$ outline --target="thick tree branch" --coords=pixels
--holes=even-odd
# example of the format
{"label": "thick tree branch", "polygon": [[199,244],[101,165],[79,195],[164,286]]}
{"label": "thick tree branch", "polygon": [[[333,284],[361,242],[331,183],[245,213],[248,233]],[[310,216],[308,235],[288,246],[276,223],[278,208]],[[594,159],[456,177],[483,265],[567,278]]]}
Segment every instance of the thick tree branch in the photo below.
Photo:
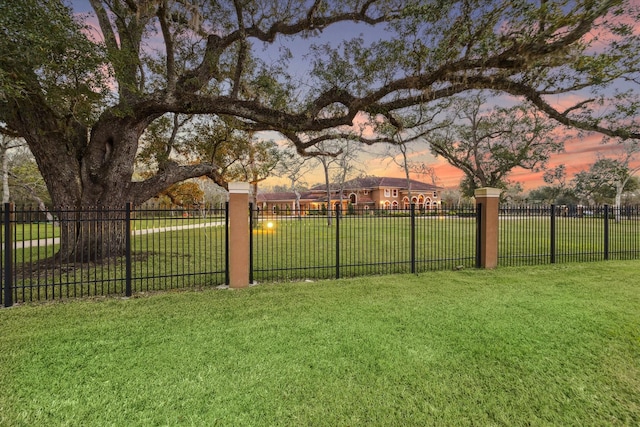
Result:
{"label": "thick tree branch", "polygon": [[567,114],[577,108],[584,106],[584,101],[575,106],[568,108],[563,112],[559,111],[546,101],[543,98],[534,88],[524,84],[504,79],[498,79],[490,81],[481,78],[477,78],[476,83],[479,87],[488,86],[494,89],[503,91],[510,94],[523,97],[528,100],[541,111],[558,122],[564,125],[587,131],[595,132],[612,137],[627,139],[640,139],[640,133],[622,128],[614,129],[601,126],[596,123],[572,118]]}
{"label": "thick tree branch", "polygon": [[166,0],[163,0],[160,4],[157,15],[159,20],[165,46],[166,60],[166,66],[167,92],[172,93],[175,91],[177,78],[175,64],[175,50],[173,38],[167,18],[167,13],[168,13]]}
{"label": "thick tree branch", "polygon": [[369,9],[374,2],[368,0],[360,10],[356,10],[352,12],[336,14],[332,16],[316,16],[315,12],[317,4],[312,5],[305,18],[291,24],[280,21],[273,23],[267,31],[254,26],[246,29],[248,35],[262,41],[270,43],[274,41],[277,35],[292,35],[311,30],[321,30],[333,24],[340,22],[363,22],[371,25],[375,25],[390,20],[394,16],[384,15],[376,17],[368,16]]}
{"label": "thick tree branch", "polygon": [[245,26],[242,6],[239,0],[234,0],[234,5],[236,12],[236,17],[238,22],[238,26],[241,30],[240,42],[236,64],[236,68],[234,73],[233,86],[231,94],[231,98],[237,98],[240,89],[242,76],[248,52],[248,43],[246,40],[246,33],[243,31]]}
{"label": "thick tree branch", "polygon": [[133,204],[140,204],[160,193],[163,190],[176,183],[192,178],[206,176],[212,179],[219,185],[226,187],[226,183],[219,175],[216,170],[216,166],[209,163],[204,163],[192,165],[185,165],[181,166],[173,162],[166,162],[156,175],[144,181],[131,183],[131,196]]}

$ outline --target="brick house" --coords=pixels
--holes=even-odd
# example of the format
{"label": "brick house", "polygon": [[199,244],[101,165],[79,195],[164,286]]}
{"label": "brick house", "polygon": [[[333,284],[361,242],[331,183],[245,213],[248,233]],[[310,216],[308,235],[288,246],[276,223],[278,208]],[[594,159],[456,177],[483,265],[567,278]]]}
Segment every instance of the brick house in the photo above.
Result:
{"label": "brick house", "polygon": [[[346,211],[350,205],[360,211],[383,209],[389,210],[408,209],[413,200],[418,209],[431,210],[437,209],[440,205],[442,188],[434,185],[412,180],[408,183],[406,179],[399,178],[367,176],[348,181],[343,185],[342,204],[342,210]],[[269,193],[257,194],[258,205],[261,210],[276,213],[294,212],[296,195],[292,192],[286,193]],[[307,191],[300,193],[300,208],[303,214],[312,211],[321,211],[327,208],[328,197],[324,185],[318,185]],[[339,204],[339,189],[332,185],[331,204],[334,208]]]}

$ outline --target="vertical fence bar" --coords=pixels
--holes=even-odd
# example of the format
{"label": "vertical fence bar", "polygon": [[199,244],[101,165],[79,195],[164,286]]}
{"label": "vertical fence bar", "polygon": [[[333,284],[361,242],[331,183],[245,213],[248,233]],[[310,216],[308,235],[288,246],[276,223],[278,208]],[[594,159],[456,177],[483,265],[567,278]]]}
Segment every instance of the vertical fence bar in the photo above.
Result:
{"label": "vertical fence bar", "polygon": [[605,204],[604,207],[604,260],[609,260],[609,205]]}
{"label": "vertical fence bar", "polygon": [[254,207],[253,203],[249,203],[249,282],[251,285],[254,281],[253,276],[253,249],[254,237],[253,239],[254,233],[253,234],[254,227],[258,224],[254,224]]}
{"label": "vertical fence bar", "polygon": [[4,249],[4,307],[11,307],[13,304],[13,297],[12,293],[13,283],[13,238],[11,217],[14,209],[13,203],[4,203],[4,235],[5,233]]}
{"label": "vertical fence bar", "polygon": [[556,205],[552,203],[551,207],[550,218],[550,263],[555,264],[556,262]]}
{"label": "vertical fence bar", "polygon": [[125,209],[125,294],[128,298],[132,296],[132,253],[131,236],[132,232],[131,221],[131,217],[132,203],[127,201]]}
{"label": "vertical fence bar", "polygon": [[411,272],[414,275],[416,271],[416,232],[415,228],[416,224],[415,209],[415,204],[411,202],[410,207],[411,210],[410,213],[411,222],[410,220],[410,250]]}
{"label": "vertical fence bar", "polygon": [[[335,208],[336,219],[335,223],[336,223],[336,274],[336,279],[340,279],[340,208],[337,204]],[[328,209],[328,214],[331,215],[331,211],[332,210]]]}

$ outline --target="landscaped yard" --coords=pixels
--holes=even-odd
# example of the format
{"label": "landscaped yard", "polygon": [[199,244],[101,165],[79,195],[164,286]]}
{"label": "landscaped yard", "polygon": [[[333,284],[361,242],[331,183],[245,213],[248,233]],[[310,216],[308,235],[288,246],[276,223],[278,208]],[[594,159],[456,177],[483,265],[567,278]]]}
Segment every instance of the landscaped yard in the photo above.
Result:
{"label": "landscaped yard", "polygon": [[328,425],[595,425],[640,425],[640,284],[637,260],[592,263],[426,273],[418,275],[378,276],[336,281],[264,285],[240,291],[173,292],[129,299],[101,299],[16,307],[0,310],[0,425],[119,425]]}

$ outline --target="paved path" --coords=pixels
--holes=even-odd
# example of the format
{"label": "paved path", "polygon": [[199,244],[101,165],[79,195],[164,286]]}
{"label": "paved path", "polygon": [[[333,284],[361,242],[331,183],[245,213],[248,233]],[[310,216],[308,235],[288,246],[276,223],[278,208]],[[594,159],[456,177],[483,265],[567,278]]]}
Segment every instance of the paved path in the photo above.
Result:
{"label": "paved path", "polygon": [[[131,234],[135,236],[139,235],[143,235],[173,231],[177,231],[194,229],[205,228],[224,225],[224,221],[218,221],[216,222],[211,222],[195,224],[171,226],[167,227],[162,227],[147,229],[133,230]],[[52,237],[50,238],[15,242],[14,249],[21,249],[33,247],[42,247],[59,244],[61,239],[58,237]]]}

